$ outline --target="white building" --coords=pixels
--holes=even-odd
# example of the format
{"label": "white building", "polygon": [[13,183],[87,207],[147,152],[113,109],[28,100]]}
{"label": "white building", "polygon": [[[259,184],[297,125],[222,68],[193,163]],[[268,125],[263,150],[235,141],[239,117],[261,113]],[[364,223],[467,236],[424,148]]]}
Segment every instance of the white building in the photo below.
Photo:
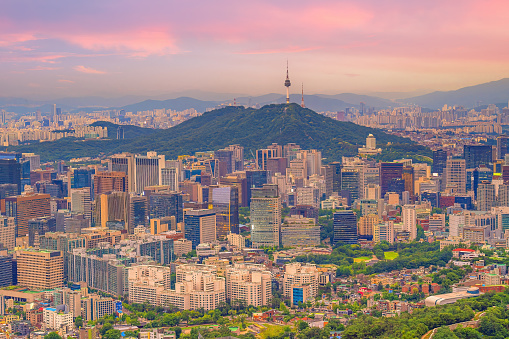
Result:
{"label": "white building", "polygon": [[226,273],[226,287],[227,299],[231,301],[236,300],[241,300],[245,301],[247,305],[259,306],[268,305],[272,297],[271,284],[272,281],[271,274],[264,265],[250,264],[236,264],[227,268]]}
{"label": "white building", "polygon": [[402,215],[403,227],[404,231],[409,232],[409,236],[410,240],[415,240],[417,236],[417,221],[416,206],[414,205],[404,205],[402,209]]}
{"label": "white building", "polygon": [[73,326],[73,313],[68,310],[67,306],[61,305],[53,308],[47,308],[43,309],[43,321],[46,327],[52,329],[56,330],[66,326],[71,327]]}

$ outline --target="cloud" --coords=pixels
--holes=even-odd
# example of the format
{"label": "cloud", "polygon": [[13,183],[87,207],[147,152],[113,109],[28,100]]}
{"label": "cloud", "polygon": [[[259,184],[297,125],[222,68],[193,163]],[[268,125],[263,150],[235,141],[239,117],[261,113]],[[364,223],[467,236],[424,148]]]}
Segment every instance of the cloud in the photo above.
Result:
{"label": "cloud", "polygon": [[350,77],[356,77],[360,76],[360,74],[352,73],[346,73],[343,75]]}
{"label": "cloud", "polygon": [[106,74],[106,72],[98,70],[88,67],[81,65],[77,65],[79,66],[75,66],[73,69],[79,72],[90,74]]}
{"label": "cloud", "polygon": [[59,79],[58,82],[67,83],[71,83],[71,84],[75,83],[74,81],[70,80],[63,79]]}
{"label": "cloud", "polygon": [[237,54],[251,55],[264,54],[279,54],[296,53],[310,51],[319,49],[321,47],[311,47],[307,48],[295,47],[291,47],[287,48],[276,49],[258,50],[253,50],[236,53]]}
{"label": "cloud", "polygon": [[28,69],[28,70],[35,71],[44,71],[57,70],[61,68],[56,67],[50,67],[40,66],[36,66],[36,67]]}

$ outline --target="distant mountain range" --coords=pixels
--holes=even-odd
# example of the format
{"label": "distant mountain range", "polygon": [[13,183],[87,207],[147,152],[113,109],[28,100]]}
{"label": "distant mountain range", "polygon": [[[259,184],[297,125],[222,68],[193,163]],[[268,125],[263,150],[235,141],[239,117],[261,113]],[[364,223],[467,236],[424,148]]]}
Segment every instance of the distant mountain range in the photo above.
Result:
{"label": "distant mountain range", "polygon": [[419,96],[408,98],[403,100],[399,100],[399,102],[410,104],[415,104],[424,107],[435,109],[440,108],[447,104],[449,106],[463,106],[467,108],[474,108],[481,105],[493,104],[508,103],[509,99],[509,78],[505,78],[500,80],[462,88],[457,90],[449,91],[439,91]]}
{"label": "distant mountain range", "polygon": [[[95,110],[114,109],[123,109],[127,111],[140,111],[164,108],[178,111],[193,108],[200,112],[231,104],[235,101],[237,105],[256,106],[260,107],[270,104],[279,104],[285,102],[285,96],[278,93],[272,93],[259,96],[244,96],[240,94],[214,93],[195,91],[180,92],[182,93],[164,96],[160,95],[149,98],[141,96],[126,96],[118,98],[87,97],[77,98],[64,98],[53,101],[37,101],[20,98],[6,97],[0,98],[0,108],[20,114],[24,114],[41,110],[43,114],[51,111],[54,102],[64,111],[77,112],[81,111],[90,112]],[[509,77],[500,80],[463,88],[452,91],[438,91],[423,95],[407,97],[399,93],[405,99],[393,100],[385,99],[380,96],[395,96],[397,93],[379,93],[380,97],[373,95],[364,95],[349,93],[333,95],[316,94],[312,95],[304,95],[305,106],[316,111],[337,111],[352,107],[359,108],[362,101],[366,107],[385,108],[396,107],[407,104],[415,104],[428,109],[439,109],[446,104],[450,106],[459,105],[469,108],[474,108],[482,105],[507,103],[509,99]],[[301,94],[291,94],[291,101],[300,104],[301,100]]]}
{"label": "distant mountain range", "polygon": [[[247,158],[257,149],[266,147],[272,143],[286,144],[292,142],[299,144],[303,149],[319,149],[328,161],[341,160],[342,156],[356,156],[359,145],[364,145],[366,136],[371,133],[377,138],[377,144],[385,150],[379,158],[383,160],[392,160],[404,157],[419,159],[430,155],[429,149],[417,145],[408,139],[387,134],[380,130],[361,126],[348,122],[336,121],[295,104],[281,104],[277,105],[266,105],[259,109],[230,106],[207,112],[171,128],[162,130],[153,130],[130,126],[124,126],[126,140],[77,140],[72,138],[7,148],[11,150],[40,154],[43,161],[62,159],[66,160],[77,157],[95,157],[102,153],[106,155],[124,152],[144,153],[148,151],[156,151],[170,158],[175,158],[180,155],[193,154],[198,151],[215,150],[234,144],[239,144],[245,147],[245,154]],[[113,139],[116,135],[117,125],[98,121],[96,125],[107,126]]]}

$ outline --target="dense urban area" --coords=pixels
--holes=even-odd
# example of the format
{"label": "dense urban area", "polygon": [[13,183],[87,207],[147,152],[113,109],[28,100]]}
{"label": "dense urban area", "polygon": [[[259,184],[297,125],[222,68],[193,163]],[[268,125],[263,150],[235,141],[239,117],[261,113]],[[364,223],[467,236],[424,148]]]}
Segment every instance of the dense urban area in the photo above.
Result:
{"label": "dense urban area", "polygon": [[[338,112],[320,112],[321,116],[301,105],[292,104],[288,103],[244,111],[230,103],[216,110],[174,110],[63,112],[55,104],[50,112],[25,114],[1,111],[0,118],[0,236],[0,339],[24,338],[47,339],[76,338],[83,339],[274,338],[509,338],[509,273],[509,136],[503,135],[509,120],[509,108],[490,105],[473,109],[446,106],[433,112],[414,105],[390,109],[376,109],[363,104]],[[160,139],[140,146],[136,139],[157,129],[188,128],[195,118],[212,125],[217,118],[241,124],[237,114],[291,114],[287,120],[306,115],[320,131],[322,124],[354,130],[362,144],[349,137],[331,141],[334,129],[321,136],[305,129],[292,131],[293,143],[274,140],[261,148],[250,148],[241,130],[214,130],[216,146],[234,136],[238,142],[216,148],[187,152],[201,145],[194,139],[185,139],[183,148],[159,151]],[[52,145],[62,146],[92,142],[104,149],[92,156],[75,149],[64,157]],[[133,139],[132,149],[149,148],[148,152],[128,151],[109,155],[109,145],[121,148],[123,139]],[[263,119],[260,134],[283,135],[283,127]],[[31,147],[47,147],[53,154],[23,152]],[[306,149],[310,139],[322,148]]]}

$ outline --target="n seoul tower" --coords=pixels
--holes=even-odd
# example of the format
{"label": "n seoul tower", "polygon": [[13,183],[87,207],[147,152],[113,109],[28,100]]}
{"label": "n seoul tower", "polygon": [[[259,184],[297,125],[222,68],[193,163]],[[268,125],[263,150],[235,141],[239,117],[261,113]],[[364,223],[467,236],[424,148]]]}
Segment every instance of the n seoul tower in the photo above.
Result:
{"label": "n seoul tower", "polygon": [[285,86],[287,91],[286,102],[288,104],[290,103],[289,92],[289,88],[291,85],[290,78],[289,80],[288,64],[288,60],[287,63],[287,76],[284,85]]}

